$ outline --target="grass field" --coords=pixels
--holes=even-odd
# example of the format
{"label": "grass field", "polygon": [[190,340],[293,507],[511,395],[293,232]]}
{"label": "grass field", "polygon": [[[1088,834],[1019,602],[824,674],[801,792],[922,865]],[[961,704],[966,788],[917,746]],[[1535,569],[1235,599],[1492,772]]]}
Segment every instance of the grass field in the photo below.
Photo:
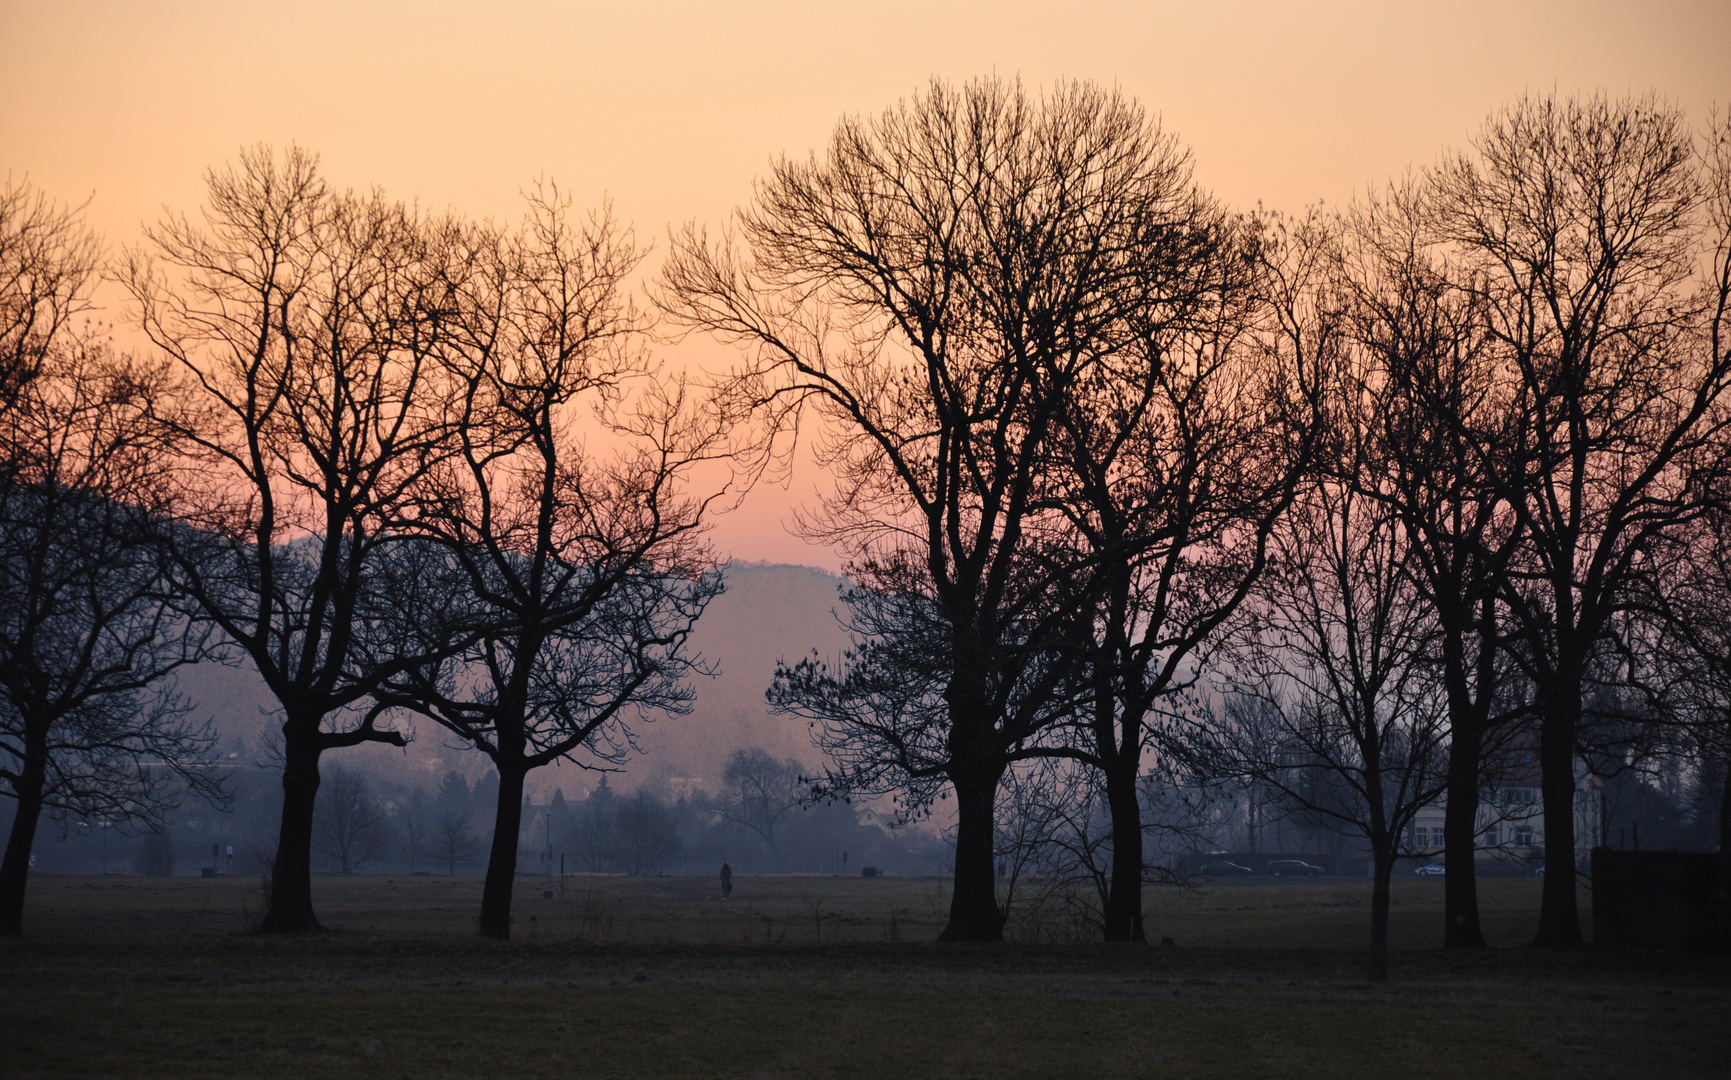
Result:
{"label": "grass field", "polygon": [[931,946],[949,899],[940,879],[738,878],[732,900],[720,902],[712,879],[578,878],[520,882],[512,943],[484,942],[473,936],[479,879],[413,876],[317,879],[314,896],[328,933],[283,939],[249,932],[261,904],[256,881],[37,877],[31,884],[26,938],[0,942],[0,1076],[563,1077],[1455,1076],[1731,1076],[1731,976],[1724,958],[1541,952],[1518,946],[1535,926],[1539,882],[1514,879],[1481,882],[1487,930],[1498,948],[1465,956],[1440,951],[1441,882],[1399,881],[1393,911],[1393,983],[1372,988],[1362,981],[1367,884],[1241,880],[1149,897],[1149,930],[1174,948],[1084,945]]}

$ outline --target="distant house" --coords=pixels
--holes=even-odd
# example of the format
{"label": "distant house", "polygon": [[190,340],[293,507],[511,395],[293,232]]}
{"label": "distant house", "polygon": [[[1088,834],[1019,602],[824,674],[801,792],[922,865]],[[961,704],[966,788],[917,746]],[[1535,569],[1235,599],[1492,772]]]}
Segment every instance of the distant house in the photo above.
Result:
{"label": "distant house", "polygon": [[[1506,753],[1496,772],[1502,777],[1495,784],[1482,787],[1476,821],[1477,860],[1514,871],[1543,861],[1545,837],[1541,781],[1536,752],[1529,747],[1518,747]],[[1574,798],[1575,857],[1578,864],[1596,844],[1599,833],[1600,799],[1596,796],[1600,781],[1577,764]],[[1411,854],[1419,859],[1441,856],[1444,840],[1446,795],[1416,813],[1406,839]]]}
{"label": "distant house", "polygon": [[863,804],[857,804],[855,814],[858,824],[863,827],[878,829],[886,835],[890,834],[894,827],[894,818],[880,813]]}

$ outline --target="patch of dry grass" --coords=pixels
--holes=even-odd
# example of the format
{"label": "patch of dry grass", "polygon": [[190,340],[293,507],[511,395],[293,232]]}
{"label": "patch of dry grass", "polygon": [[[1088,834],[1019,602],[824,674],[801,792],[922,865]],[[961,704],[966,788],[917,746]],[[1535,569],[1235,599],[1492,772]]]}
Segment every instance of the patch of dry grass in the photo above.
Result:
{"label": "patch of dry grass", "polygon": [[[1402,882],[1396,896],[1394,983],[1372,989],[1361,982],[1366,892],[1358,883],[1237,883],[1150,899],[1150,928],[1178,940],[1175,949],[1090,946],[930,947],[948,901],[943,881],[744,877],[724,904],[706,879],[570,879],[547,900],[542,881],[521,882],[513,942],[482,942],[472,935],[478,878],[319,878],[315,898],[330,932],[294,938],[263,937],[246,929],[259,904],[253,881],[41,877],[33,883],[25,939],[0,942],[0,1075],[24,1077],[128,1076],[512,1077],[1113,1076],[1721,1076],[1731,1045],[1731,984],[1723,959],[1552,953],[1508,948],[1461,956],[1438,951],[1441,889],[1433,882]],[[1530,932],[1539,896],[1534,882],[1483,882],[1487,922],[1509,943]]]}
{"label": "patch of dry grass", "polygon": [[[519,877],[513,902],[513,936],[530,942],[577,941],[595,944],[755,944],[920,943],[933,941],[946,919],[950,899],[947,878],[829,878],[815,876],[736,877],[733,897],[723,902],[714,879],[573,876],[562,879]],[[1188,946],[1349,950],[1364,947],[1368,934],[1369,884],[1361,881],[1227,879],[1184,890],[1150,890],[1145,901],[1151,934]],[[183,939],[247,930],[264,906],[259,881],[244,878],[174,879],[39,876],[31,882],[25,928],[33,937],[131,941],[145,935]],[[463,936],[473,932],[482,888],[479,876],[364,876],[315,878],[315,906],[325,926],[371,937]],[[1532,938],[1542,883],[1535,879],[1489,879],[1480,882],[1481,916],[1492,945],[1514,945]],[[1440,943],[1443,893],[1439,878],[1394,882],[1390,940],[1396,949],[1426,948]],[[1062,939],[1071,927],[1053,922],[1036,940]],[[1582,888],[1582,913],[1590,913],[1590,894]],[[1077,944],[1094,939],[1084,927]]]}

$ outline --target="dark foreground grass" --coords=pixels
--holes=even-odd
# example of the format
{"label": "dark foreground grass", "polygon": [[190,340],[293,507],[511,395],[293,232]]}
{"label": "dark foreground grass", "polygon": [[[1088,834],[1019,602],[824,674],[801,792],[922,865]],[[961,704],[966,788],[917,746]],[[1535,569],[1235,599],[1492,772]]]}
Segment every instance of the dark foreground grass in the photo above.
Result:
{"label": "dark foreground grass", "polygon": [[[470,935],[476,881],[380,878],[320,881],[321,914],[338,929],[301,938],[268,938],[245,930],[248,884],[45,878],[27,938],[0,943],[0,1074],[19,1077],[636,1077],[1598,1076],[1721,1077],[1731,1074],[1731,984],[1723,958],[1547,953],[1516,947],[1458,956],[1409,942],[1396,954],[1392,984],[1371,988],[1361,981],[1362,908],[1354,885],[1244,885],[1160,900],[1165,927],[1187,927],[1173,949],[1078,946],[941,947],[883,940],[892,933],[927,936],[938,882],[859,882],[840,879],[746,879],[725,908],[698,881],[590,881],[551,900],[527,886],[519,900],[518,941],[481,942]],[[1399,906],[1415,938],[1439,893],[1406,887]],[[1532,883],[1516,882],[1486,906],[1515,921]]]}

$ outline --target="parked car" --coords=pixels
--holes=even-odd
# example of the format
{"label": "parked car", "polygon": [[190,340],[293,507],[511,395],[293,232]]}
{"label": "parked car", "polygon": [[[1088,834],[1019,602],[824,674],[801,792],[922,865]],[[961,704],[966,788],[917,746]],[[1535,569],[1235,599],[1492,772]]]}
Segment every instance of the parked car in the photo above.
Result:
{"label": "parked car", "polygon": [[1437,862],[1419,866],[1413,871],[1416,876],[1423,876],[1432,877],[1445,875],[1445,867],[1443,863]]}
{"label": "parked car", "polygon": [[1215,876],[1229,876],[1252,875],[1253,871],[1247,867],[1223,860],[1203,864],[1199,869],[1200,874]]}
{"label": "parked car", "polygon": [[1322,868],[1305,862],[1301,860],[1271,860],[1268,865],[1268,872],[1273,876],[1281,877],[1288,876],[1321,876],[1324,872]]}

